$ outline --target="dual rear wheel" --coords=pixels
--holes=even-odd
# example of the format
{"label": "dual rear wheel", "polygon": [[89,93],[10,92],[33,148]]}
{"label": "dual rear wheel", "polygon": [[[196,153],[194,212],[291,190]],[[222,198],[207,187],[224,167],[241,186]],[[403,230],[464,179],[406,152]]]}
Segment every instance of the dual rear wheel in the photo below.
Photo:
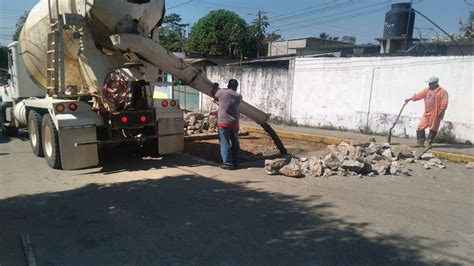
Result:
{"label": "dual rear wheel", "polygon": [[45,157],[46,160],[49,166],[55,169],[61,169],[61,164],[59,144],[59,136],[58,131],[49,113],[42,116],[37,112],[32,109],[29,114],[28,123],[28,129],[31,147],[34,154],[39,157]]}

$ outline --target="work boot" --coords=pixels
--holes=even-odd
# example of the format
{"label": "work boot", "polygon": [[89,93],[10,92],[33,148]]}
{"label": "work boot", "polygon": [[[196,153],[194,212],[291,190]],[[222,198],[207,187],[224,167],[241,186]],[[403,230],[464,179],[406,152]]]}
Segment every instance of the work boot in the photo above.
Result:
{"label": "work boot", "polygon": [[422,147],[423,145],[424,147],[426,137],[425,132],[424,130],[417,130],[416,133],[417,141],[417,145]]}
{"label": "work boot", "polygon": [[430,131],[428,137],[428,138],[425,142],[425,147],[429,148],[430,147],[431,147],[437,134],[438,133],[434,131]]}

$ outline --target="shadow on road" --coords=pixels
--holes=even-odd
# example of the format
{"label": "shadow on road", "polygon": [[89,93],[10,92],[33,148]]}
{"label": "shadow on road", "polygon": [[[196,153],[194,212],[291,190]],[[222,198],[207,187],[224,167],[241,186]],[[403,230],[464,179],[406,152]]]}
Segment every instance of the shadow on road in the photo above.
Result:
{"label": "shadow on road", "polygon": [[[429,239],[406,238],[396,234],[388,234],[369,237],[369,224],[349,222],[331,213],[331,204],[323,202],[316,196],[310,200],[259,190],[249,189],[247,183],[227,183],[199,176],[184,175],[156,180],[148,180],[108,185],[91,185],[70,191],[14,197],[0,201],[0,265],[18,265],[23,259],[19,237],[20,233],[28,232],[31,238],[38,265],[83,264],[117,264],[236,265],[367,264],[377,265],[396,264],[443,264],[449,261],[432,261],[420,253],[448,243],[432,243],[428,246]],[[473,261],[465,260],[469,265]]]}

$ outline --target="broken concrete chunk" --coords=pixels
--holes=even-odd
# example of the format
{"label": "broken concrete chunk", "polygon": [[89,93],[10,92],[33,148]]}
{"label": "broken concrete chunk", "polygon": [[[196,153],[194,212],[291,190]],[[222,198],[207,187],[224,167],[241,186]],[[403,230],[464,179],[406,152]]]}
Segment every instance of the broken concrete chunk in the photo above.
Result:
{"label": "broken concrete chunk", "polygon": [[284,158],[280,158],[282,159],[266,160],[265,161],[265,170],[268,175],[274,175],[279,174],[279,170],[285,166],[288,162],[288,159]]}
{"label": "broken concrete chunk", "polygon": [[446,169],[447,167],[446,166],[442,164],[438,164],[437,167],[440,169]]}
{"label": "broken concrete chunk", "polygon": [[466,164],[466,168],[469,169],[474,169],[474,162],[470,162]]}
{"label": "broken concrete chunk", "polygon": [[405,162],[408,163],[414,163],[415,161],[415,159],[413,158],[409,158],[405,159]]}
{"label": "broken concrete chunk", "polygon": [[410,170],[404,167],[404,165],[396,161],[394,162],[392,162],[390,169],[390,174],[400,176],[409,176],[410,174]]}
{"label": "broken concrete chunk", "polygon": [[377,152],[379,148],[375,142],[370,142],[369,146],[368,146],[365,150],[367,154],[373,154]]}
{"label": "broken concrete chunk", "polygon": [[390,148],[389,148],[385,150],[384,150],[382,154],[382,156],[386,157],[387,159],[391,159],[392,157],[392,152]]}
{"label": "broken concrete chunk", "polygon": [[385,157],[382,156],[374,153],[375,154],[372,154],[366,157],[368,161],[372,163],[373,162],[375,162],[385,160]]}
{"label": "broken concrete chunk", "polygon": [[384,175],[388,174],[391,164],[390,162],[386,161],[380,161],[372,165],[373,172],[374,171],[379,175]]}
{"label": "broken concrete chunk", "polygon": [[390,143],[384,143],[380,144],[380,147],[384,149],[386,149],[391,148],[391,147]]}
{"label": "broken concrete chunk", "polygon": [[424,168],[428,170],[431,169],[430,165],[427,163],[426,162],[423,166]]}
{"label": "broken concrete chunk", "polygon": [[309,163],[309,172],[311,176],[318,177],[323,175],[324,168],[322,162],[319,160],[310,160]]}
{"label": "broken concrete chunk", "polygon": [[303,176],[302,171],[300,165],[299,165],[295,163],[291,163],[287,165],[286,165],[279,170],[280,173],[285,176],[290,177],[294,177],[296,178],[301,177]]}
{"label": "broken concrete chunk", "polygon": [[429,162],[436,164],[442,164],[442,161],[440,159],[436,158],[433,158],[429,159]]}
{"label": "broken concrete chunk", "polygon": [[423,153],[425,154],[421,155],[421,159],[428,160],[433,159],[431,158],[435,158],[435,156],[431,153]]}
{"label": "broken concrete chunk", "polygon": [[364,169],[365,164],[354,160],[345,160],[344,162],[343,160],[342,168],[346,169],[345,170],[354,172],[359,173]]}

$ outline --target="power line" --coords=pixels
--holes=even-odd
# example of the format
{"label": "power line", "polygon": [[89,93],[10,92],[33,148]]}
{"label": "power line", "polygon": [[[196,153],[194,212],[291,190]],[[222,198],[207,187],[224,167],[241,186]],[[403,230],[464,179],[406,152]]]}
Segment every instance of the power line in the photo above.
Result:
{"label": "power line", "polygon": [[[328,18],[339,15],[344,14],[346,14],[363,9],[374,7],[383,4],[387,4],[385,3],[391,2],[391,0],[387,0],[387,1],[380,3],[370,5],[353,9],[331,14],[324,16],[305,20],[304,22],[316,21],[320,20],[324,18]],[[300,22],[296,22],[288,23],[282,26],[274,26],[277,27],[282,27],[284,28],[288,26],[300,24],[298,25],[304,25],[302,21],[298,21]]]}
{"label": "power line", "polygon": [[184,5],[189,4],[193,2],[193,0],[189,0],[189,1],[179,4],[172,6],[166,9],[169,10],[170,10]]}
{"label": "power line", "polygon": [[308,28],[309,28],[321,25],[321,24],[325,24],[342,21],[348,19],[359,17],[388,10],[385,6],[381,8],[373,9],[371,10],[358,13],[352,14],[345,16],[335,18],[319,22],[316,23],[318,24],[314,24],[308,25],[308,24],[295,27],[288,28],[283,30],[283,32],[287,32],[299,29]]}
{"label": "power line", "polygon": [[276,19],[279,19],[287,17],[291,15],[295,15],[308,12],[308,11],[313,12],[314,12],[312,9],[324,6],[332,3],[330,2],[322,4],[321,4],[314,6],[312,6],[301,9],[291,12],[283,14],[282,14],[272,17],[269,18],[269,21],[272,21]]}
{"label": "power line", "polygon": [[303,17],[307,15],[311,15],[316,13],[315,12],[323,11],[328,10],[333,10],[355,4],[351,1],[347,2],[345,2],[329,6],[316,9],[307,10],[306,12],[298,13],[287,16],[284,17],[279,19],[279,21],[283,21],[294,18],[299,17],[297,18]]}

